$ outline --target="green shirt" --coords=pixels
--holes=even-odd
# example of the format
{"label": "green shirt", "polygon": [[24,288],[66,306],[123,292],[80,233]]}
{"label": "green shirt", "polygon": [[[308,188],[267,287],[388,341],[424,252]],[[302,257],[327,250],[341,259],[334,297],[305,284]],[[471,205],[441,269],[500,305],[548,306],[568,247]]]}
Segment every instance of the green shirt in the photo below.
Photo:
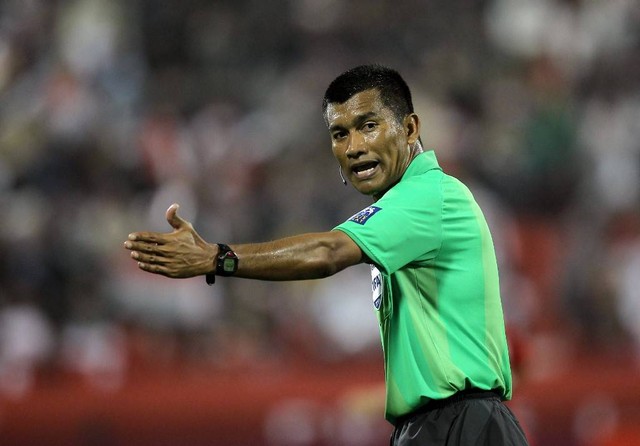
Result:
{"label": "green shirt", "polygon": [[484,217],[468,188],[455,178],[443,173],[432,150],[414,158],[400,181],[384,194],[378,201],[335,228],[348,234],[371,261],[373,298],[379,322],[385,365],[386,395],[386,418],[391,422],[434,399],[442,399],[467,388],[494,390],[510,400],[512,381],[499,288],[497,264],[492,239]]}

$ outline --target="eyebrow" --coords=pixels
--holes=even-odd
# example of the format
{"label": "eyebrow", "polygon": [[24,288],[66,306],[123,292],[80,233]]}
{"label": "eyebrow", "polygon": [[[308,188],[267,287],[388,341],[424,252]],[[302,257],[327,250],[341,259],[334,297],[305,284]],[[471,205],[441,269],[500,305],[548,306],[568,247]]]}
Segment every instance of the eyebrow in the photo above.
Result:
{"label": "eyebrow", "polygon": [[[359,126],[367,120],[378,115],[375,112],[371,111],[360,115],[356,116],[350,124],[350,126],[355,127]],[[337,125],[330,126],[329,129],[332,132],[338,130],[342,130],[346,128],[341,125]]]}

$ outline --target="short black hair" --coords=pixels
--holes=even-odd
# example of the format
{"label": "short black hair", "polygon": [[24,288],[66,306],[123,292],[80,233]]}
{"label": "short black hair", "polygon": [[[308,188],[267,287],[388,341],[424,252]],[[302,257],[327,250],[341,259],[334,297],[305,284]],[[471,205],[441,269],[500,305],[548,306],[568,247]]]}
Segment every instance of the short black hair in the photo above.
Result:
{"label": "short black hair", "polygon": [[343,73],[331,82],[324,95],[322,107],[323,115],[326,121],[326,111],[329,103],[344,103],[356,94],[372,89],[377,89],[384,105],[392,110],[399,123],[405,116],[414,112],[410,89],[402,77],[396,70],[376,64],[358,66]]}

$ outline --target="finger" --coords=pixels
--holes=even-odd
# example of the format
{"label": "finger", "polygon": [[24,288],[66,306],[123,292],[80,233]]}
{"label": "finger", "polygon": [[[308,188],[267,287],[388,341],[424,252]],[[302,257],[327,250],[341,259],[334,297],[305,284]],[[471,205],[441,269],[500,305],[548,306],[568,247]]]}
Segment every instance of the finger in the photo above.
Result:
{"label": "finger", "polygon": [[173,228],[177,230],[190,227],[190,223],[178,216],[177,212],[179,208],[179,204],[174,203],[167,209],[166,214],[166,218],[168,222]]}
{"label": "finger", "polygon": [[155,243],[137,242],[128,241],[124,243],[125,248],[132,251],[142,252],[151,254],[164,253],[164,252],[161,248],[162,245],[159,245]]}
{"label": "finger", "polygon": [[[128,241],[138,241],[142,242],[158,244],[159,245],[167,243],[166,234],[161,233],[149,232],[136,232],[128,235]],[[124,246],[127,247],[126,241]]]}
{"label": "finger", "polygon": [[158,265],[145,263],[143,262],[138,262],[138,268],[144,271],[169,277],[169,275],[168,271],[165,267]]}
{"label": "finger", "polygon": [[143,254],[152,255],[158,257],[166,258],[167,251],[165,250],[163,245],[159,245],[154,243],[139,242],[135,242],[127,241],[124,245],[126,249],[136,253]]}
{"label": "finger", "polygon": [[164,258],[164,257],[152,254],[146,254],[138,251],[134,251],[130,254],[132,258],[140,262],[148,264],[161,265],[166,265],[169,259]]}
{"label": "finger", "polygon": [[141,242],[134,242],[128,241],[124,243],[126,248],[131,251],[136,252],[153,255],[159,258],[163,258],[168,259],[176,256],[173,250],[169,244],[162,245],[160,244]]}

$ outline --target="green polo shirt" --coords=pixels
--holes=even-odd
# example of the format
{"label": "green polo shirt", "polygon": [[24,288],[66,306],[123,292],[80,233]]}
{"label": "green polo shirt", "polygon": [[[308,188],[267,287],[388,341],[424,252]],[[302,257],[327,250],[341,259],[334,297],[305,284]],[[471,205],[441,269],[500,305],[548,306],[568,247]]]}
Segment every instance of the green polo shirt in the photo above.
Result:
{"label": "green polo shirt", "polygon": [[335,228],[349,235],[371,261],[373,299],[379,322],[385,365],[386,395],[386,418],[391,422],[434,399],[443,399],[461,390],[472,388],[495,390],[505,399],[510,399],[512,383],[494,247],[485,218],[468,188],[459,181],[443,172],[432,150],[418,155],[411,163],[401,180],[373,205],[366,208]]}

